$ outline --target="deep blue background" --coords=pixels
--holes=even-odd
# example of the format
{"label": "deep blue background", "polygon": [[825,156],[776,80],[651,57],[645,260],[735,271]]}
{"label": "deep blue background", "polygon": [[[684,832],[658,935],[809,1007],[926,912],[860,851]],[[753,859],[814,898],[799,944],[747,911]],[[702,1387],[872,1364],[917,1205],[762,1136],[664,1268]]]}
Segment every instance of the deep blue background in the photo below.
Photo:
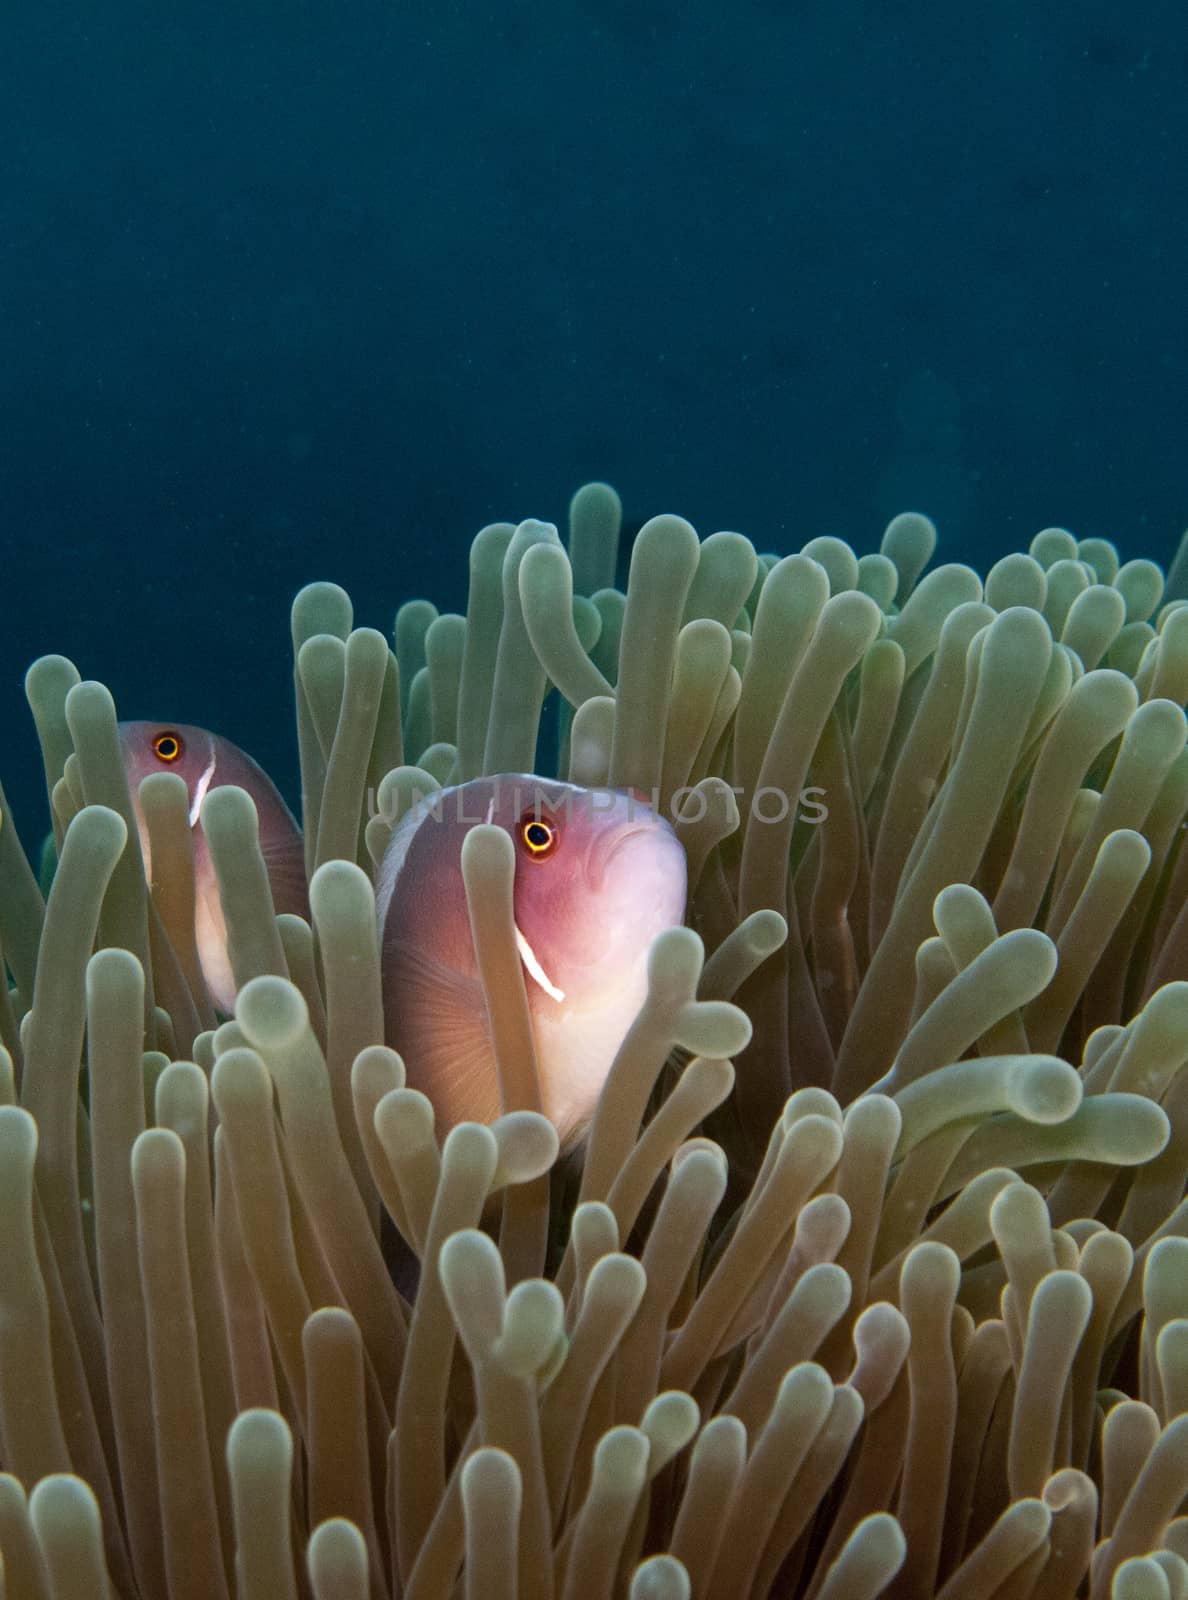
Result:
{"label": "deep blue background", "polygon": [[286,606],[300,582],[332,576],[354,592],[360,619],[386,627],[398,601],[419,593],[459,607],[469,538],[491,518],[562,517],[572,488],[593,475],[615,482],[631,519],[670,509],[784,551],[826,531],[871,549],[888,515],[910,505],[937,517],[946,556],[987,562],[1051,522],[1117,539],[1125,555],[1167,556],[1188,516],[1185,284],[1188,279],[1188,15],[1182,3],[792,3],[788,0],[540,0],[517,4],[155,5],[45,0],[2,8],[0,59],[0,768],[34,835],[40,794],[20,680],[32,656],[56,648],[113,686],[122,712],[204,722],[237,739],[292,785]]}

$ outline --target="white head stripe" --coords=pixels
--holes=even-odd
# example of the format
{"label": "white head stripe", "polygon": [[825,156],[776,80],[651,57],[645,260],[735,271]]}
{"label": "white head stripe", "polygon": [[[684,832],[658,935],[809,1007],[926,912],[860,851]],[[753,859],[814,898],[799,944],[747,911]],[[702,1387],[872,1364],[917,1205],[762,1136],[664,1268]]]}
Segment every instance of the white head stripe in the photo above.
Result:
{"label": "white head stripe", "polygon": [[515,937],[518,950],[529,973],[551,998],[559,1002],[565,1000],[565,992],[550,981],[531,946],[517,925],[515,925]]}
{"label": "white head stripe", "polygon": [[211,759],[199,779],[196,787],[194,799],[189,812],[189,819],[191,827],[195,826],[199,819],[201,807],[214,775],[216,766],[216,758],[212,755]]}

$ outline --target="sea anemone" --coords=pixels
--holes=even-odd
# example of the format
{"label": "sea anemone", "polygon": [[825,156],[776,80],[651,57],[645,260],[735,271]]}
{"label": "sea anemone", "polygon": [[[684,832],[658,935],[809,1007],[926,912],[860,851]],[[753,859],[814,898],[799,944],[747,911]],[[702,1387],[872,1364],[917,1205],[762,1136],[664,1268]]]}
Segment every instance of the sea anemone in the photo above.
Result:
{"label": "sea anemone", "polygon": [[[473,541],[466,618],[405,604],[394,637],[353,627],[348,596],[323,583],[297,595],[292,626],[310,919],[274,912],[250,798],[232,786],[210,791],[201,818],[221,887],[236,1014],[216,1027],[194,951],[191,833],[185,785],[164,773],[140,786],[154,880],[147,886],[111,697],[58,656],[34,664],[27,685],[44,759],[59,861],[45,901],[5,809],[0,822],[0,1279],[0,1542],[5,1600],[385,1600],[610,1600],[1153,1598],[1188,1596],[1188,852],[1188,602],[1163,600],[1159,567],[1051,528],[981,578],[966,565],[929,567],[936,535],[922,515],[895,517],[875,555],[826,537],[781,560],[661,515],[636,537],[625,596],[613,587],[620,508],[612,490],[589,484],[572,502],[568,548],[548,523],[493,524]],[[578,1161],[559,1162],[557,1132],[536,1107],[532,1033],[513,934],[508,836],[476,826],[462,852],[472,929],[496,1046],[502,1115],[436,1136],[432,1109],[385,1040],[372,878],[392,828],[420,795],[485,774],[539,770],[546,748],[573,782],[645,790],[674,821],[689,862],[689,925],[660,934],[649,951],[647,1000],[617,1054]],[[420,1263],[415,1293],[391,1269],[393,1244]]]}

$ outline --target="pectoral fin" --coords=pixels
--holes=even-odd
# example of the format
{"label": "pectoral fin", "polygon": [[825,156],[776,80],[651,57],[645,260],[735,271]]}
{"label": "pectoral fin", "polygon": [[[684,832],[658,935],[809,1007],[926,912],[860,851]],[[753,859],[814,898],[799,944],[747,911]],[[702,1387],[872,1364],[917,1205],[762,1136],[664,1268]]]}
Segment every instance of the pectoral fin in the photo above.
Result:
{"label": "pectoral fin", "polygon": [[384,979],[386,1036],[404,1058],[409,1085],[427,1095],[436,1109],[439,1137],[460,1120],[491,1122],[500,1114],[499,1084],[481,984],[447,969],[407,942],[387,941],[384,950]]}

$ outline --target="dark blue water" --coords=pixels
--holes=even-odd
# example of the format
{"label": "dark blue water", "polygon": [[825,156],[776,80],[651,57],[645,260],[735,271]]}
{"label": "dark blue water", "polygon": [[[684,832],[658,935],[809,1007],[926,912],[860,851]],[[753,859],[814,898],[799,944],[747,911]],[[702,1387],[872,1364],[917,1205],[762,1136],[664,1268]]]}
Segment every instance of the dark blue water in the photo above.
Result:
{"label": "dark blue water", "polygon": [[114,688],[122,714],[204,722],[236,739],[292,784],[286,606],[302,581],[330,576],[353,590],[361,620],[382,626],[411,594],[460,606],[468,539],[488,519],[562,515],[573,487],[595,475],[619,486],[629,519],[678,509],[704,532],[731,526],[780,551],[827,532],[871,549],[888,515],[911,505],[937,518],[946,556],[986,563],[1053,521],[1165,559],[1188,518],[1185,279],[1188,260],[1188,23],[1182,3],[948,4],[571,0],[494,4],[146,5],[42,2],[4,7],[0,42],[0,763],[31,836],[42,824],[20,678],[33,655],[58,648]]}

